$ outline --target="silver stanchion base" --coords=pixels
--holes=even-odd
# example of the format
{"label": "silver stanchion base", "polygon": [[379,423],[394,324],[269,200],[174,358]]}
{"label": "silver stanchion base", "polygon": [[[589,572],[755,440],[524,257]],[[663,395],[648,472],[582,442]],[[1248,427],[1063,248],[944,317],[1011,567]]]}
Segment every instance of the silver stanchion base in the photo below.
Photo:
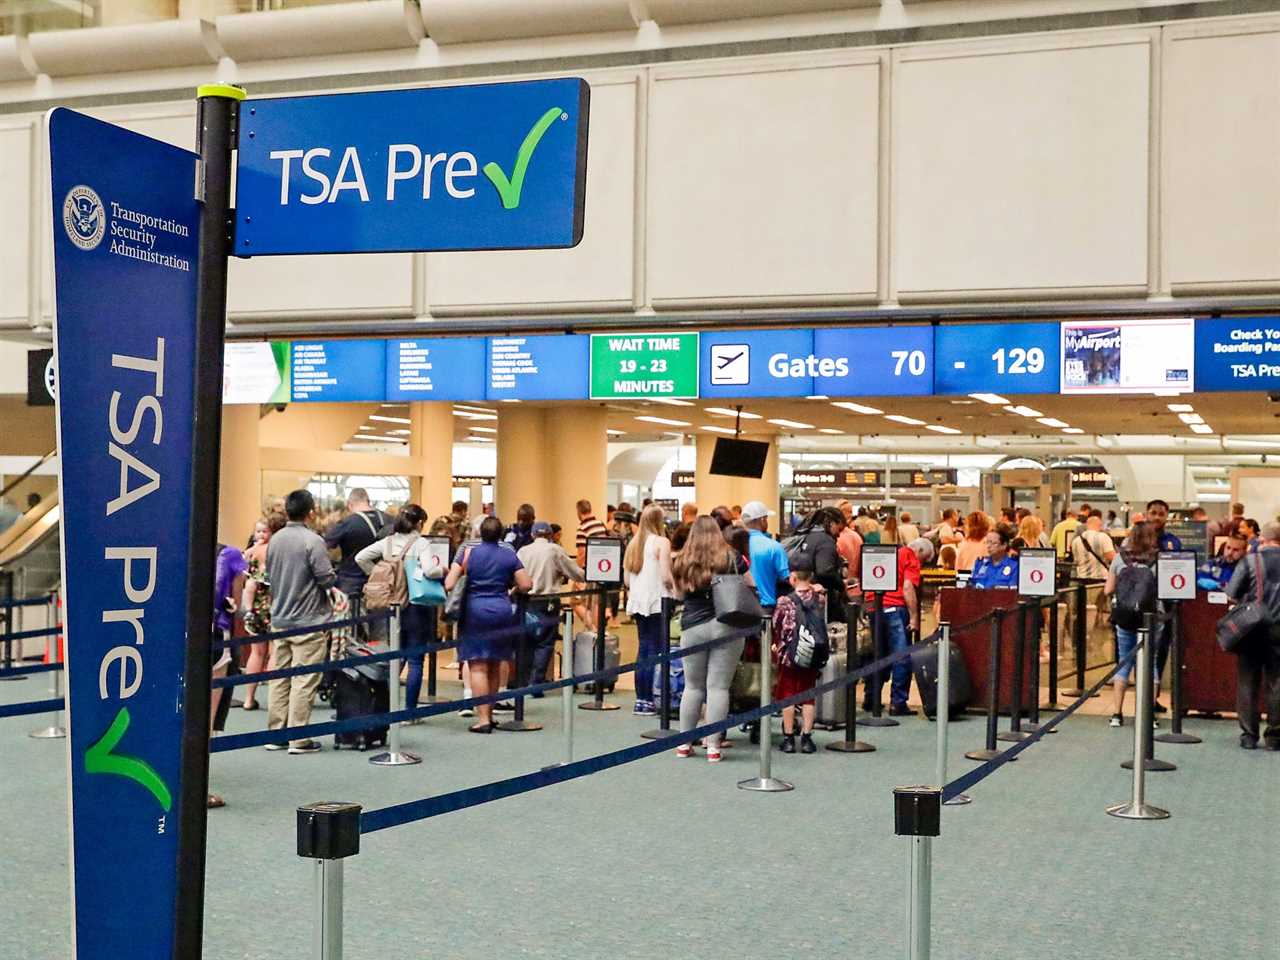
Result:
{"label": "silver stanchion base", "polygon": [[58,739],[67,737],[67,731],[63,728],[59,726],[51,726],[29,732],[29,737],[39,739]]}
{"label": "silver stanchion base", "polygon": [[1153,739],[1157,742],[1175,744],[1194,744],[1203,743],[1202,739],[1193,735],[1182,733],[1173,733],[1157,734]]}
{"label": "silver stanchion base", "polygon": [[537,723],[526,721],[509,720],[497,723],[495,730],[506,732],[535,732],[543,729],[542,725]]}
{"label": "silver stanchion base", "polygon": [[874,745],[858,740],[843,740],[827,744],[825,749],[829,751],[851,753],[860,753],[873,752],[877,749]]}
{"label": "silver stanchion base", "polygon": [[[1173,771],[1177,769],[1176,765],[1170,762],[1162,760],[1158,758],[1152,758],[1144,761],[1143,768],[1145,772],[1164,772]],[[1122,769],[1133,770],[1133,760],[1121,762]]]}
{"label": "silver stanchion base", "polygon": [[[1041,732],[1042,728],[1042,724],[1030,723],[1023,723],[1022,730],[1030,734],[1035,734]],[[1050,735],[1058,733],[1058,728],[1054,727],[1044,732]]]}
{"label": "silver stanchion base", "polygon": [[900,725],[899,721],[890,717],[886,716],[877,717],[873,716],[867,716],[858,720],[859,725],[869,727],[895,727]]}
{"label": "silver stanchion base", "polygon": [[371,757],[369,761],[372,765],[387,766],[410,765],[421,763],[423,758],[412,753],[402,751],[400,752],[385,752]]}
{"label": "silver stanchion base", "polygon": [[996,738],[998,741],[1015,743],[1024,741],[1031,738],[1032,734],[1024,729],[1016,731],[1010,730],[998,733]]}
{"label": "silver stanchion base", "polygon": [[967,805],[973,802],[973,798],[966,794],[960,793],[949,799],[943,801],[943,806],[954,806]]}
{"label": "silver stanchion base", "polygon": [[1106,808],[1107,814],[1118,818],[1140,820],[1158,820],[1170,818],[1170,813],[1166,810],[1144,803],[1137,806],[1131,802],[1126,802],[1113,805]]}
{"label": "silver stanchion base", "polygon": [[739,789],[758,792],[782,792],[794,790],[794,785],[786,781],[771,777],[767,778],[756,777],[741,781],[736,785]]}
{"label": "silver stanchion base", "polygon": [[664,730],[660,728],[647,730],[642,732],[640,736],[645,739],[655,740],[677,735],[680,731],[673,729]]}
{"label": "silver stanchion base", "polygon": [[[1073,689],[1060,690],[1059,695],[1069,700],[1077,699],[1083,696],[1087,692],[1081,689],[1071,688]],[[1091,698],[1096,698],[1101,696],[1100,692],[1091,693]]]}
{"label": "silver stanchion base", "polygon": [[[990,761],[1001,755],[1003,751],[980,749],[964,753],[964,757],[971,760],[982,762]],[[1016,762],[1018,758],[1014,757],[1010,762]]]}
{"label": "silver stanchion base", "polygon": [[547,771],[557,769],[568,765],[568,761],[560,761],[545,765],[540,768],[543,771]]}
{"label": "silver stanchion base", "polygon": [[10,675],[8,676],[0,676],[0,681],[7,682],[11,682],[24,681],[30,678],[24,675]]}
{"label": "silver stanchion base", "polygon": [[593,711],[614,711],[620,709],[618,705],[613,703],[605,702],[597,704],[594,700],[578,704],[578,709]]}

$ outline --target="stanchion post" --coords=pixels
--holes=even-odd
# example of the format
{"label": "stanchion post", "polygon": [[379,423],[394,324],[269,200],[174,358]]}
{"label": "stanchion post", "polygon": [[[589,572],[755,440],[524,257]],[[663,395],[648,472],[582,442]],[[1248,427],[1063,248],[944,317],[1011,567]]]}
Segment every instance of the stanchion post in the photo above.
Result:
{"label": "stanchion post", "polygon": [[[370,758],[369,762],[374,765],[383,766],[410,765],[420,763],[422,758],[416,754],[401,750],[401,721],[394,721],[389,724],[388,741],[388,750]],[[388,662],[389,674],[389,710],[393,713],[400,711],[402,700],[399,673],[402,658],[395,658]],[[401,612],[399,605],[392,605],[389,626],[389,640],[390,650],[397,653],[402,649]]]}
{"label": "stanchion post", "polygon": [[[950,623],[944,620],[939,627],[939,639],[936,646],[938,660],[935,704],[937,731],[936,764],[936,782],[940,791],[947,782],[947,758],[949,746],[950,698],[950,658],[951,652]],[[964,805],[972,802],[972,798],[965,794],[961,793],[943,802],[947,805]]]}
{"label": "stanchion post", "polygon": [[[4,595],[9,600],[9,604],[3,608],[4,620],[3,654],[2,661],[3,669],[7,671],[13,667],[12,635],[15,631],[14,626],[15,608],[12,604],[14,600],[14,575],[12,571],[3,571],[6,584]],[[7,674],[0,677],[0,681],[22,681],[28,678],[24,675]]]}
{"label": "stanchion post", "polygon": [[1059,632],[1060,618],[1058,600],[1058,594],[1054,593],[1049,612],[1049,636],[1050,640],[1049,655],[1049,682],[1047,706],[1052,709],[1058,707],[1059,657]]}
{"label": "stanchion post", "polygon": [[[827,744],[826,749],[835,752],[856,753],[875,752],[876,746],[857,739],[857,718],[856,682],[850,682],[844,688],[846,694],[844,736],[842,740]],[[861,605],[852,603],[847,609],[848,631],[846,635],[846,677],[855,672],[855,655],[857,648],[858,633],[861,616]]]}
{"label": "stanchion post", "polygon": [[[431,703],[439,702],[437,689],[438,652],[433,649],[427,654],[426,671],[427,669],[426,684],[427,690],[425,700],[420,696],[420,702]],[[440,642],[439,624],[442,607],[432,607],[434,627],[428,641],[433,645]]]}
{"label": "stanchion post", "polygon": [[1070,699],[1078,698],[1086,693],[1087,637],[1087,584],[1077,583],[1075,589],[1075,613],[1073,619],[1073,647],[1075,663],[1076,685],[1073,689],[1062,691],[1062,695]]}
{"label": "stanchion post", "polygon": [[1131,799],[1127,802],[1115,804],[1106,808],[1107,814],[1124,819],[1148,820],[1165,819],[1171,815],[1168,811],[1145,803],[1145,779],[1146,765],[1143,761],[1147,754],[1151,732],[1151,695],[1152,681],[1150,639],[1153,635],[1150,630],[1150,619],[1139,632],[1136,663],[1137,677],[1137,708],[1135,712],[1133,760],[1126,765],[1134,771]]}
{"label": "stanchion post", "polygon": [[314,899],[316,912],[311,955],[314,960],[343,960],[343,872],[344,860],[359,853],[361,805],[353,803],[323,802],[297,807],[297,852],[300,857],[314,861]]}
{"label": "stanchion post", "polygon": [[[883,714],[883,685],[887,679],[883,668],[875,671],[869,679],[870,684],[868,701],[871,709],[871,716],[863,718],[863,725],[870,727],[891,727],[900,725],[898,721]],[[876,661],[886,656],[886,639],[883,620],[883,595],[873,596],[870,602],[873,655]]]}
{"label": "stanchion post", "polygon": [[[1152,668],[1155,662],[1155,653],[1149,650],[1148,661],[1148,683],[1145,689],[1139,684],[1136,694],[1138,703],[1135,712],[1135,724],[1142,723],[1145,730],[1143,768],[1145,772],[1169,772],[1177,769],[1176,764],[1154,757],[1154,672]],[[1144,630],[1150,641],[1150,646],[1155,647],[1157,634],[1157,614],[1147,612],[1144,616],[1144,624],[1139,636]],[[1122,768],[1130,769],[1135,761],[1128,760],[1121,764]]]}
{"label": "stanchion post", "polygon": [[[738,782],[739,789],[760,792],[782,792],[794,789],[794,785],[786,781],[773,777],[771,769],[771,748],[772,744],[771,723],[771,713],[765,713],[760,719],[760,759],[759,776]],[[768,707],[771,702],[772,690],[772,656],[771,651],[772,621],[766,618],[760,640],[761,650],[761,682],[760,703],[762,709]]]}
{"label": "stanchion post", "polygon": [[[39,739],[55,739],[66,738],[67,732],[61,721],[61,711],[54,710],[52,725],[29,732],[29,737]],[[46,654],[47,662],[56,665],[58,661],[58,636],[54,634],[46,639]],[[55,669],[51,673],[51,681],[50,692],[53,699],[62,699],[62,671]]]}
{"label": "stanchion post", "polygon": [[[570,682],[562,686],[562,722],[565,756],[562,761],[546,765],[542,769],[551,769],[572,763],[574,756],[574,683]],[[561,661],[561,680],[573,679],[577,676],[574,664],[574,617],[571,604],[563,607],[563,635]]]}
{"label": "stanchion post", "polygon": [[907,940],[905,954],[906,960],[929,960],[931,948],[931,933],[932,839],[940,835],[941,811],[941,789],[927,786],[894,788],[895,835],[908,837],[911,845],[908,860],[908,891],[906,916]]}
{"label": "stanchion post", "polygon": [[1154,736],[1155,740],[1163,743],[1184,744],[1196,744],[1202,742],[1201,738],[1183,732],[1182,727],[1184,716],[1183,664],[1185,647],[1181,610],[1182,601],[1172,601],[1172,609],[1170,622],[1172,654],[1171,661],[1172,669],[1170,714],[1171,718],[1171,732]]}
{"label": "stanchion post", "polygon": [[1015,608],[1016,619],[1014,661],[1011,690],[1010,730],[997,735],[997,740],[1007,742],[1020,742],[1029,738],[1030,734],[1022,730],[1023,689],[1025,678],[1025,666],[1027,639],[1026,621],[1027,605],[1020,601]]}
{"label": "stanchion post", "polygon": [[642,732],[641,737],[647,739],[659,739],[671,735],[670,723],[671,719],[671,711],[670,688],[671,684],[670,631],[674,601],[667,596],[661,599],[661,617],[663,642],[661,652],[663,657],[660,663],[660,687],[658,699],[659,727]]}
{"label": "stanchion post", "polygon": [[[596,634],[593,655],[593,671],[597,673],[605,669],[605,653],[607,622],[607,584],[601,583],[598,589],[596,600],[597,612]],[[594,695],[592,700],[579,705],[579,709],[598,711],[610,711],[619,709],[617,704],[604,702],[604,682],[598,677],[594,682]]]}
{"label": "stanchion post", "polygon": [[985,762],[999,755],[997,745],[1001,654],[1000,650],[1004,618],[1006,611],[1002,608],[997,608],[992,611],[988,667],[988,697],[986,725],[986,737],[984,749],[965,752],[965,758]]}

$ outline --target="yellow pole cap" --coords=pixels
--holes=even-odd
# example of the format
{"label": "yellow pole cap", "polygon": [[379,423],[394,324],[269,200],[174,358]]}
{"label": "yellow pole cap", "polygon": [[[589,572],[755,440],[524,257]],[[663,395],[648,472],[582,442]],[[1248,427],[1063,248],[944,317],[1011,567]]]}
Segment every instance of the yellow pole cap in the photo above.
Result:
{"label": "yellow pole cap", "polygon": [[247,98],[246,91],[238,85],[224,83],[203,84],[197,88],[197,98],[212,97],[220,97],[242,101]]}

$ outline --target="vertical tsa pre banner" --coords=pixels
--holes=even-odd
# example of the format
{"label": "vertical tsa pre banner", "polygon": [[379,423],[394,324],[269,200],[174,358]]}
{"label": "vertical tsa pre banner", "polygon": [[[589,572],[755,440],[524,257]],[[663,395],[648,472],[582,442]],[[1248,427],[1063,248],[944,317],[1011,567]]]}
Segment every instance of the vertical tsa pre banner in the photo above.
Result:
{"label": "vertical tsa pre banner", "polygon": [[191,471],[198,206],[193,197],[195,154],[64,109],[49,116],[56,307],[55,334],[69,724],[74,952],[76,960],[169,960],[173,947],[179,864],[179,821]]}

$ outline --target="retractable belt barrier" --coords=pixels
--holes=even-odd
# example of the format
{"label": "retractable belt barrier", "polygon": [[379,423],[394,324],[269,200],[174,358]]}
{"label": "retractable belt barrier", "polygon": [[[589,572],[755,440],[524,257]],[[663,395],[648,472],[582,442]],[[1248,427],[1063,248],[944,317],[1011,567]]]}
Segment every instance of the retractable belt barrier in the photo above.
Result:
{"label": "retractable belt barrier", "polygon": [[63,697],[43,700],[0,706],[0,718],[45,713],[60,711],[64,709],[65,705]]}
{"label": "retractable belt barrier", "polygon": [[44,606],[50,604],[50,598],[46,596],[22,599],[6,598],[0,598],[0,608],[35,606]]}
{"label": "retractable belt barrier", "polygon": [[[366,834],[464,809],[586,776],[670,750],[675,747],[758,720],[869,676],[907,658],[928,646],[929,640],[901,650],[852,672],[818,685],[808,690],[685,732],[631,746],[606,754],[479,786],[361,813],[360,832]],[[698,645],[685,652],[694,652],[721,639]]]}
{"label": "retractable belt barrier", "polygon": [[331,621],[269,633],[235,638],[212,644],[212,650],[217,651],[233,649],[245,645],[273,641],[312,634],[346,629],[364,624],[390,619],[392,614],[389,610],[338,621]]}
{"label": "retractable belt barrier", "polygon": [[22,666],[0,669],[0,677],[36,674],[45,672],[62,671],[65,666],[60,662],[52,663],[40,663]]}
{"label": "retractable belt barrier", "polygon": [[0,641],[7,642],[60,635],[62,632],[62,625],[31,630],[19,631],[0,636]]}
{"label": "retractable belt barrier", "polygon": [[215,689],[231,687],[274,680],[315,673],[400,659],[407,659],[458,647],[458,641],[426,644],[413,647],[363,655],[355,655],[335,660],[330,660],[250,674],[240,674],[213,679],[211,686]]}

